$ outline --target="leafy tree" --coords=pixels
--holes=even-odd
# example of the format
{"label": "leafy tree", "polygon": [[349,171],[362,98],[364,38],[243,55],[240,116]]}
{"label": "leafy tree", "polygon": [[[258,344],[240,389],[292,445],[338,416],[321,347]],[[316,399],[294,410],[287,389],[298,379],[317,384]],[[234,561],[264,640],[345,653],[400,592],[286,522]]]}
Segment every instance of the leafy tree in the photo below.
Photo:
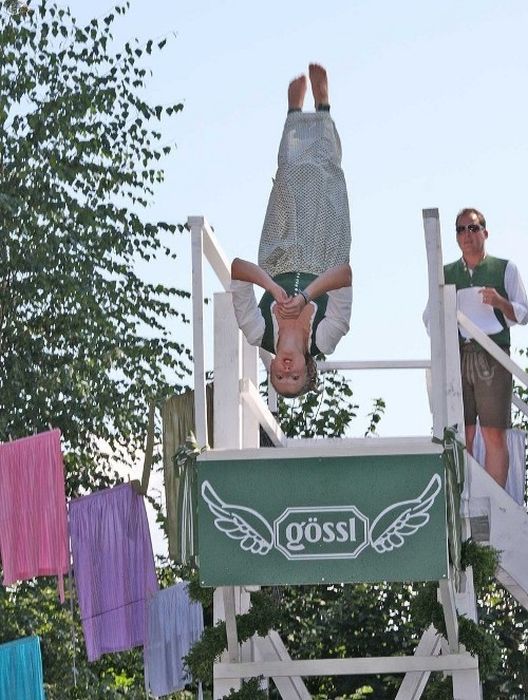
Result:
{"label": "leafy tree", "polygon": [[[138,261],[152,261],[158,256],[175,257],[170,244],[177,226],[144,219],[156,185],[164,177],[158,161],[173,148],[164,144],[156,125],[181,109],[181,105],[151,106],[140,96],[148,74],[140,60],[165,43],[138,45],[128,41],[119,53],[112,53],[112,24],[127,6],[117,6],[109,15],[80,28],[68,11],[44,0],[35,7],[13,12],[13,3],[0,2],[0,440],[44,430],[50,424],[60,426],[68,449],[68,482],[70,493],[108,481],[108,456],[132,454],[143,442],[147,399],[166,393],[168,371],[174,388],[179,389],[186,376],[185,348],[172,338],[166,322],[180,316],[174,302],[188,294],[159,284],[146,284],[137,273]],[[106,456],[100,445],[108,445]]]}
{"label": "leafy tree", "polygon": [[[148,210],[157,184],[163,180],[162,158],[170,153],[173,145],[163,143],[160,124],[175,117],[182,105],[150,105],[142,96],[149,74],[145,59],[162,48],[166,41],[128,42],[116,53],[113,48],[111,29],[128,5],[118,5],[104,17],[80,26],[68,10],[46,0],[25,6],[15,0],[0,0],[0,442],[47,429],[50,424],[61,428],[66,456],[67,494],[71,497],[116,483],[116,468],[143,446],[148,401],[179,390],[187,380],[189,351],[173,338],[169,325],[187,320],[175,307],[189,294],[160,284],[146,284],[137,267],[175,258],[176,235],[184,227],[148,219]],[[54,582],[43,579],[0,590],[0,642],[35,633],[41,635],[48,698],[144,697],[142,656],[138,651],[104,657],[96,664],[87,665],[76,603],[71,610],[59,606]],[[76,684],[71,669],[76,666]]]}
{"label": "leafy tree", "polygon": [[323,437],[340,437],[344,435],[352,420],[357,414],[358,405],[353,402],[353,393],[350,382],[340,375],[334,372],[330,372],[323,375],[317,392],[311,392],[301,397],[289,402],[280,399],[278,420],[284,433],[289,437],[299,436],[304,438]]}

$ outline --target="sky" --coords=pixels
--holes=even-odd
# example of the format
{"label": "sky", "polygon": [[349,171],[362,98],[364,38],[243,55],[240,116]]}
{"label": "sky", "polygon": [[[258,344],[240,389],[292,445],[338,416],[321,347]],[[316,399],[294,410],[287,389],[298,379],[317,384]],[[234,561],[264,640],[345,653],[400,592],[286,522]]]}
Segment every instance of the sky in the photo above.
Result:
{"label": "sky", "polygon": [[[484,211],[489,229],[488,252],[515,261],[528,284],[526,184],[528,104],[526,81],[528,73],[528,3],[524,0],[339,0],[254,3],[240,0],[131,0],[129,12],[114,25],[115,46],[128,39],[169,38],[164,50],[152,56],[147,64],[153,72],[147,93],[149,99],[165,105],[182,102],[185,109],[163,127],[163,140],[178,146],[164,164],[167,179],[157,192],[149,213],[152,218],[184,223],[189,215],[205,215],[229,260],[236,256],[256,261],[258,241],[276,162],[276,155],[286,110],[286,91],[289,80],[307,70],[308,62],[319,62],[329,70],[331,111],[340,134],[351,209],[354,298],[350,334],[342,340],[332,360],[427,359],[430,352],[421,317],[427,298],[427,271],[421,209],[439,208],[445,262],[459,257],[453,228],[457,210],[468,205]],[[431,426],[423,370],[350,372],[360,416],[351,433],[362,436],[374,397],[384,397],[388,408],[379,430],[380,435],[427,435]],[[189,237],[184,233],[178,242],[178,260],[148,273],[190,291]],[[104,15],[113,5],[106,0],[73,0],[68,5],[80,22]],[[513,348],[528,347],[528,326],[513,329]],[[211,274],[206,279],[206,294],[222,290]],[[190,330],[177,326],[175,334],[190,345]],[[212,365],[211,346],[208,342],[208,364]],[[212,320],[208,317],[209,341],[212,334]],[[313,108],[307,95],[306,109]]]}

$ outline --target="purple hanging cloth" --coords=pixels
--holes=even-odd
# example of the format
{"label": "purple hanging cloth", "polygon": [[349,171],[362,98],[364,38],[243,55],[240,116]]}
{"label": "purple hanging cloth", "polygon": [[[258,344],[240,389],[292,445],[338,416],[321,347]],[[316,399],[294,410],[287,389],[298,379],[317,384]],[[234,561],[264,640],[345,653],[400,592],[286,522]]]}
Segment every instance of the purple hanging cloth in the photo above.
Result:
{"label": "purple hanging cloth", "polygon": [[144,644],[146,625],[146,599],[158,590],[151,540],[143,497],[134,492],[130,484],[123,484],[113,488],[97,492],[71,501],[69,506],[70,526],[74,572],[88,657],[89,661],[97,660],[103,653],[122,651]]}
{"label": "purple hanging cloth", "polygon": [[188,592],[188,583],[180,582],[172,586],[160,591],[148,601],[147,636],[144,648],[145,676],[146,690],[151,692],[156,697],[169,694],[182,689],[191,679],[189,672],[184,666],[183,657],[187,655],[194,643],[200,639],[204,629],[203,610],[199,603],[191,601]]}

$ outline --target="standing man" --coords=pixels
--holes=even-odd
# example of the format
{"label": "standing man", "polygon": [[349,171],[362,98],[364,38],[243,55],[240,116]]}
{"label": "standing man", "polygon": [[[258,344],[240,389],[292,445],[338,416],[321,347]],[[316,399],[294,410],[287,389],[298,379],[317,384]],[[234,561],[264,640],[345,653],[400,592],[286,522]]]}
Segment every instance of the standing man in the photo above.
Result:
{"label": "standing man", "polygon": [[[509,354],[510,342],[510,326],[517,323],[524,324],[528,323],[528,300],[516,266],[510,261],[492,257],[486,253],[485,245],[488,237],[485,218],[481,212],[472,208],[465,208],[460,211],[456,218],[456,237],[463,255],[460,259],[444,267],[445,284],[455,284],[457,291],[457,307],[479,326],[502,349]],[[509,466],[506,432],[511,422],[512,378],[510,373],[475,341],[460,332],[461,353],[461,366],[466,442],[468,452],[472,453],[478,415],[486,452],[485,469],[503,488],[506,484]]]}

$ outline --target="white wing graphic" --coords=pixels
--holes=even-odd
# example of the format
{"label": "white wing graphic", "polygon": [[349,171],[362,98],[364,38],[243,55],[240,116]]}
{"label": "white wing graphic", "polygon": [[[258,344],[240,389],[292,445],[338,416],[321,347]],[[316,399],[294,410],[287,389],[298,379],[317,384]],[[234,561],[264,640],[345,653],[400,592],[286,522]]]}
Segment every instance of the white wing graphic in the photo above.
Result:
{"label": "white wing graphic", "polygon": [[429,522],[430,516],[428,512],[441,488],[441,479],[437,473],[431,479],[424,491],[415,499],[396,503],[383,510],[374,520],[370,529],[370,541],[374,549],[379,553],[388,552],[403,545],[406,537],[414,534],[419,529]]}
{"label": "white wing graphic", "polygon": [[252,509],[226,503],[221,500],[208,481],[204,481],[201,490],[202,497],[215,517],[214,523],[217,529],[223,532],[229,537],[236,540],[240,540],[240,545],[243,550],[256,554],[266,555],[274,545],[272,529],[268,523],[259,513]]}

